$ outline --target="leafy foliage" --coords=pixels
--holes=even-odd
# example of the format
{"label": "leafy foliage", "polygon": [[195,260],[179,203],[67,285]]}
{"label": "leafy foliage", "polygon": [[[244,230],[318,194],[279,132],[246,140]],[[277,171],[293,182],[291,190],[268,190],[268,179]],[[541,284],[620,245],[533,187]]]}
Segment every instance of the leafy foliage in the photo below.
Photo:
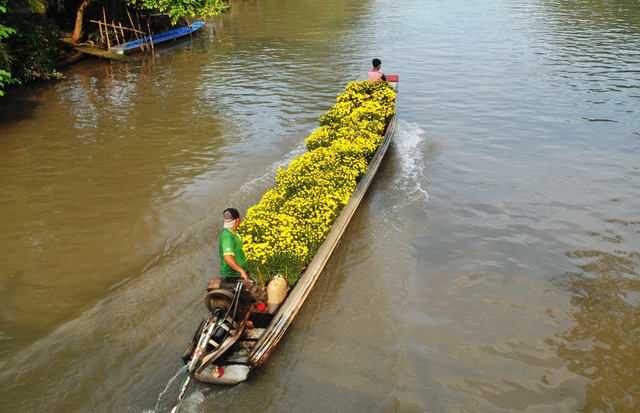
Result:
{"label": "leafy foliage", "polygon": [[[0,96],[4,96],[4,93],[3,89],[5,85],[16,82],[16,80],[12,78],[11,73],[6,70],[10,68],[10,65],[13,60],[12,56],[9,53],[5,43],[2,41],[11,35],[16,33],[15,29],[10,28],[0,24]],[[4,6],[0,5],[0,15],[6,13],[7,9]]]}
{"label": "leafy foliage", "polygon": [[7,44],[12,52],[11,72],[13,77],[23,81],[52,79],[61,76],[54,69],[55,59],[59,52],[58,41],[60,33],[58,27],[44,15],[35,14],[16,16],[10,23],[15,32],[8,40]]}
{"label": "leafy foliage", "polygon": [[218,14],[228,9],[228,6],[224,0],[139,0],[130,0],[130,4],[143,8],[157,11],[167,13],[174,24],[181,18],[188,16],[195,18],[196,17],[207,18]]}
{"label": "leafy foliage", "polygon": [[367,172],[369,163],[381,141],[386,122],[394,113],[395,94],[386,82],[364,82],[349,82],[344,94],[339,95],[336,104],[320,118],[320,127],[305,141],[309,152],[293,160],[287,169],[279,168],[276,177],[276,186],[265,194],[259,203],[249,209],[239,231],[242,236],[250,270],[265,283],[277,273],[283,275],[290,286],[294,285],[325,239],[333,223],[354,192],[357,182]]}

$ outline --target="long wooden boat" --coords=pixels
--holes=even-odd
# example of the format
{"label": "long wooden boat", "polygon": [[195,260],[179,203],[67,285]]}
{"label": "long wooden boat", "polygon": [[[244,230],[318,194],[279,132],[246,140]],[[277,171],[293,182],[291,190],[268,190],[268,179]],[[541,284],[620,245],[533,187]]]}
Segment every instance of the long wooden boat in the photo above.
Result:
{"label": "long wooden boat", "polygon": [[110,48],[109,51],[116,54],[121,55],[148,47],[153,44],[153,45],[171,40],[178,39],[185,36],[190,35],[204,26],[206,22],[203,20],[197,20],[190,24],[190,25],[174,29],[142,38],[117,45]]}
{"label": "long wooden boat", "polygon": [[[368,170],[358,183],[353,194],[333,224],[324,242],[295,285],[289,292],[285,300],[272,315],[251,298],[257,288],[250,282],[227,283],[213,280],[204,302],[211,314],[203,320],[183,356],[184,361],[189,365],[189,373],[186,380],[187,384],[191,376],[201,382],[220,385],[234,385],[246,380],[252,370],[264,363],[286,331],[308,296],[360,203],[372,181],[392,140],[397,125],[397,111],[387,125],[381,143],[369,164]],[[386,76],[392,86],[397,92],[398,76]],[[176,412],[186,387],[185,383],[174,410]],[[216,325],[221,326],[215,333]]]}

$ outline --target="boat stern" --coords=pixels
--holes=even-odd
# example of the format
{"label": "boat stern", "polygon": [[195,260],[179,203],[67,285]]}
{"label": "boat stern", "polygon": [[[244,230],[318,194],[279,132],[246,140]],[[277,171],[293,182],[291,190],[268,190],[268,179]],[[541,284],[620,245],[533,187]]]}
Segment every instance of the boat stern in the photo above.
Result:
{"label": "boat stern", "polygon": [[217,385],[235,385],[247,380],[251,370],[249,366],[241,364],[220,365],[210,364],[200,372],[195,372],[194,377],[197,381]]}

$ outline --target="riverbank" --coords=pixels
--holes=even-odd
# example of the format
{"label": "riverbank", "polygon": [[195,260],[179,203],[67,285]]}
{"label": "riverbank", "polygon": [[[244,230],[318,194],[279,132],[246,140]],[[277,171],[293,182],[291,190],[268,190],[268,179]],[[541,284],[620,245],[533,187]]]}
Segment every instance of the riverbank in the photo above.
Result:
{"label": "riverbank", "polygon": [[[27,7],[7,12],[5,8],[0,9],[3,18],[0,27],[0,60],[2,72],[2,90],[12,85],[18,85],[61,78],[59,70],[74,64],[83,59],[79,53],[104,59],[128,62],[137,60],[119,53],[112,53],[112,46],[153,36],[153,43],[159,42],[162,35],[182,31],[183,26],[176,24],[183,21],[189,26],[189,20],[185,18],[175,18],[171,13],[175,11],[170,8],[164,13],[153,13],[149,10],[142,16],[140,11],[130,12],[124,3],[118,5],[106,15],[104,10],[97,11],[91,2],[87,9],[78,15],[84,20],[84,34],[81,38],[82,43],[72,41],[72,35],[69,30],[81,31],[80,27],[69,27],[76,19],[75,14],[66,13],[63,8],[57,11],[33,11]],[[212,0],[207,3],[207,9],[200,11],[208,15],[214,15],[228,8],[222,0]],[[197,4],[180,11],[188,15],[199,15]],[[107,20],[113,17],[121,20]]]}

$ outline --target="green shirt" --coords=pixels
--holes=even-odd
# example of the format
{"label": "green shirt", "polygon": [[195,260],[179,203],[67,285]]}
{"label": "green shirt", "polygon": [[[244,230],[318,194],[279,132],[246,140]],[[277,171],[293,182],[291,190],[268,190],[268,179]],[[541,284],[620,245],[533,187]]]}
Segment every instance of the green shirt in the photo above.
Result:
{"label": "green shirt", "polygon": [[243,250],[242,249],[242,241],[239,235],[227,228],[224,228],[219,239],[219,250],[221,261],[221,272],[223,276],[239,277],[240,273],[232,269],[227,263],[224,258],[225,255],[229,255],[233,256],[238,265],[246,271],[247,271],[247,261]]}

